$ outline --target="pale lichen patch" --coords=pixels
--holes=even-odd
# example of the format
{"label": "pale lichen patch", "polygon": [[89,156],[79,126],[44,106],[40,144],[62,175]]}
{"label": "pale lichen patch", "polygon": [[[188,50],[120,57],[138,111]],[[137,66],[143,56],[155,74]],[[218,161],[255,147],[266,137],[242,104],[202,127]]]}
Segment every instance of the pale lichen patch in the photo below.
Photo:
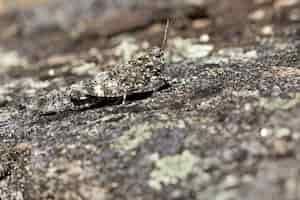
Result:
{"label": "pale lichen patch", "polygon": [[0,48],[0,72],[4,72],[11,68],[12,67],[21,66],[23,67],[27,65],[28,63],[26,59],[20,56],[17,52],[13,51],[7,51],[3,49]]}
{"label": "pale lichen patch", "polygon": [[170,39],[171,53],[170,51],[171,57],[171,61],[173,62],[177,62],[187,58],[190,59],[197,59],[209,56],[214,49],[214,46],[211,44],[200,44],[200,41],[191,39],[185,39],[178,37],[171,40]]}
{"label": "pale lichen patch", "polygon": [[98,72],[96,71],[96,67],[97,67],[95,63],[83,63],[79,65],[71,68],[72,73],[76,75],[92,74]]}
{"label": "pale lichen patch", "polygon": [[143,124],[136,126],[134,126],[125,132],[124,133],[112,146],[113,147],[118,149],[129,150],[136,148],[138,146],[146,140],[152,137],[152,132],[151,127],[148,122]]}
{"label": "pale lichen patch", "polygon": [[126,38],[122,38],[122,40],[119,45],[115,47],[114,51],[114,55],[118,57],[122,63],[126,63],[130,60],[133,59],[134,55],[138,52],[139,48],[139,46],[134,38],[128,37],[124,37]]}
{"label": "pale lichen patch", "polygon": [[242,48],[223,48],[225,49],[220,49],[217,53],[217,55],[222,56],[229,58],[233,60],[240,60],[247,61],[251,60],[256,59],[258,58],[258,54],[257,54],[256,50],[246,50]]}
{"label": "pale lichen patch", "polygon": [[155,162],[156,168],[151,173],[149,183],[148,181],[149,186],[157,190],[160,190],[163,184],[166,185],[172,184],[176,184],[181,180],[182,180],[186,179],[188,175],[192,173],[195,164],[197,163],[198,159],[197,157],[193,155],[188,151],[184,151],[184,152],[178,155],[171,156],[167,156],[158,160]]}
{"label": "pale lichen patch", "polygon": [[173,121],[163,122],[153,123],[145,122],[147,123],[137,125],[132,127],[128,130],[123,133],[122,136],[117,139],[117,141],[110,145],[112,146],[110,147],[120,150],[128,151],[136,148],[147,140],[151,138],[153,134],[157,132],[159,129],[166,128],[173,128],[175,127],[180,128],[184,128],[185,126],[185,122],[181,120],[177,121]]}

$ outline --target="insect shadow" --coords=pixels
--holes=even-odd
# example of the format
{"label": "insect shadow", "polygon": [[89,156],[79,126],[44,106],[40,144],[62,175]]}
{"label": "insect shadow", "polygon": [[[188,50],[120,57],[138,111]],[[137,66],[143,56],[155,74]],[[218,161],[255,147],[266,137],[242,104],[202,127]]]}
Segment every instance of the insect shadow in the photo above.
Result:
{"label": "insect shadow", "polygon": [[[108,106],[119,105],[123,103],[125,99],[121,96],[111,97],[101,97],[89,95],[87,95],[85,100],[79,100],[75,98],[71,98],[71,101],[76,107],[82,107],[76,110],[83,111]],[[129,103],[136,101],[141,100],[148,98],[152,96],[154,92],[158,92],[162,90],[166,89],[170,87],[170,84],[166,83],[166,84],[154,91],[149,91],[134,93],[132,93],[126,96],[126,102]],[[84,105],[88,105],[89,106],[84,106]]]}

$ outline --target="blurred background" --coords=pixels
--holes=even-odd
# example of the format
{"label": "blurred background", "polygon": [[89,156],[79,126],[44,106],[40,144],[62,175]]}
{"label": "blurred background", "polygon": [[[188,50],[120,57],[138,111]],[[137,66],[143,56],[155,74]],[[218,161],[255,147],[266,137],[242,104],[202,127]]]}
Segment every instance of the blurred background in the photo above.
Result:
{"label": "blurred background", "polygon": [[[179,0],[84,0],[0,0],[0,45],[6,48],[17,49],[28,56],[35,60],[57,53],[77,52],[87,50],[93,47],[100,48],[109,48],[114,45],[110,39],[121,34],[128,34],[140,41],[146,40],[155,45],[161,44],[163,29],[167,19],[171,19],[170,38],[179,37],[187,37],[200,38],[203,43],[207,42],[214,43],[218,46],[251,44],[256,41],[258,37],[268,37],[278,34],[287,36],[297,32],[297,28],[291,30],[291,24],[297,24],[300,19],[299,0]],[[289,29],[284,28],[288,25]]]}

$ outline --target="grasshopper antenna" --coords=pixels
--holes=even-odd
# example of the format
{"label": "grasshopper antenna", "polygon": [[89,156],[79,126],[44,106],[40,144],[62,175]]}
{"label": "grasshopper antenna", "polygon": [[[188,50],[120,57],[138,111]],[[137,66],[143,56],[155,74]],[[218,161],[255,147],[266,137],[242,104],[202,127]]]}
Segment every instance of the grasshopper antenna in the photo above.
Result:
{"label": "grasshopper antenna", "polygon": [[164,35],[161,47],[162,50],[165,50],[167,43],[168,38],[168,34],[169,28],[170,20],[168,17],[164,30]]}

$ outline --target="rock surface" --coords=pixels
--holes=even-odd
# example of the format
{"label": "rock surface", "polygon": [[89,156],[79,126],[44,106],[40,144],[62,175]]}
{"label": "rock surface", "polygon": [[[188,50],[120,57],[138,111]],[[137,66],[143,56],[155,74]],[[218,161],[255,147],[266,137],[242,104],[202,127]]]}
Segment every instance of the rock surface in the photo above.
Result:
{"label": "rock surface", "polygon": [[[0,33],[0,60],[0,199],[8,200],[19,199],[90,199],[94,200],[107,199],[199,199],[203,200],[256,199],[300,199],[299,157],[300,127],[300,50],[299,25],[296,21],[298,1],[260,1],[226,0],[221,2],[205,1],[200,5],[187,1],[169,8],[172,12],[161,15],[139,26],[136,20],[145,20],[131,15],[123,26],[127,28],[114,32],[108,38],[89,30],[94,28],[92,21],[88,28],[71,40],[69,33],[75,32],[67,25],[64,30],[52,30],[53,24],[50,20],[42,26],[26,26],[37,22],[38,16],[28,18],[26,24],[17,20],[22,8],[10,9],[0,2],[0,10],[5,10],[0,18],[0,29],[5,31]],[[97,75],[114,72],[117,68],[116,78],[138,77],[130,83],[129,99],[122,103],[125,88],[109,96],[98,93],[80,93],[77,108],[70,90],[80,83],[96,83]],[[161,41],[165,20],[173,12],[182,13],[181,17],[171,23],[168,47],[164,52],[164,59],[147,62],[138,59],[140,54],[152,56],[148,49]],[[191,6],[206,11],[204,15],[192,15]],[[124,6],[114,6],[113,10],[131,7],[132,1],[124,1]],[[78,5],[81,9],[72,11],[98,9],[94,6]],[[143,74],[136,67],[149,70],[145,79],[140,79]],[[154,84],[157,80],[166,80],[169,87]],[[196,20],[198,25],[201,20],[210,21],[204,26],[192,26]],[[67,1],[62,1],[58,10],[66,11]],[[34,6],[33,0],[25,13],[40,8]],[[265,26],[272,27],[272,31],[261,33]],[[142,9],[162,9],[150,5]],[[44,5],[39,3],[42,9],[50,9],[48,4]],[[23,35],[17,30],[30,29]],[[189,5],[188,12],[180,6]],[[10,30],[4,29],[7,24],[11,24]],[[131,27],[142,27],[133,32]],[[151,95],[140,95],[150,91]],[[16,33],[11,27],[16,26]]]}

